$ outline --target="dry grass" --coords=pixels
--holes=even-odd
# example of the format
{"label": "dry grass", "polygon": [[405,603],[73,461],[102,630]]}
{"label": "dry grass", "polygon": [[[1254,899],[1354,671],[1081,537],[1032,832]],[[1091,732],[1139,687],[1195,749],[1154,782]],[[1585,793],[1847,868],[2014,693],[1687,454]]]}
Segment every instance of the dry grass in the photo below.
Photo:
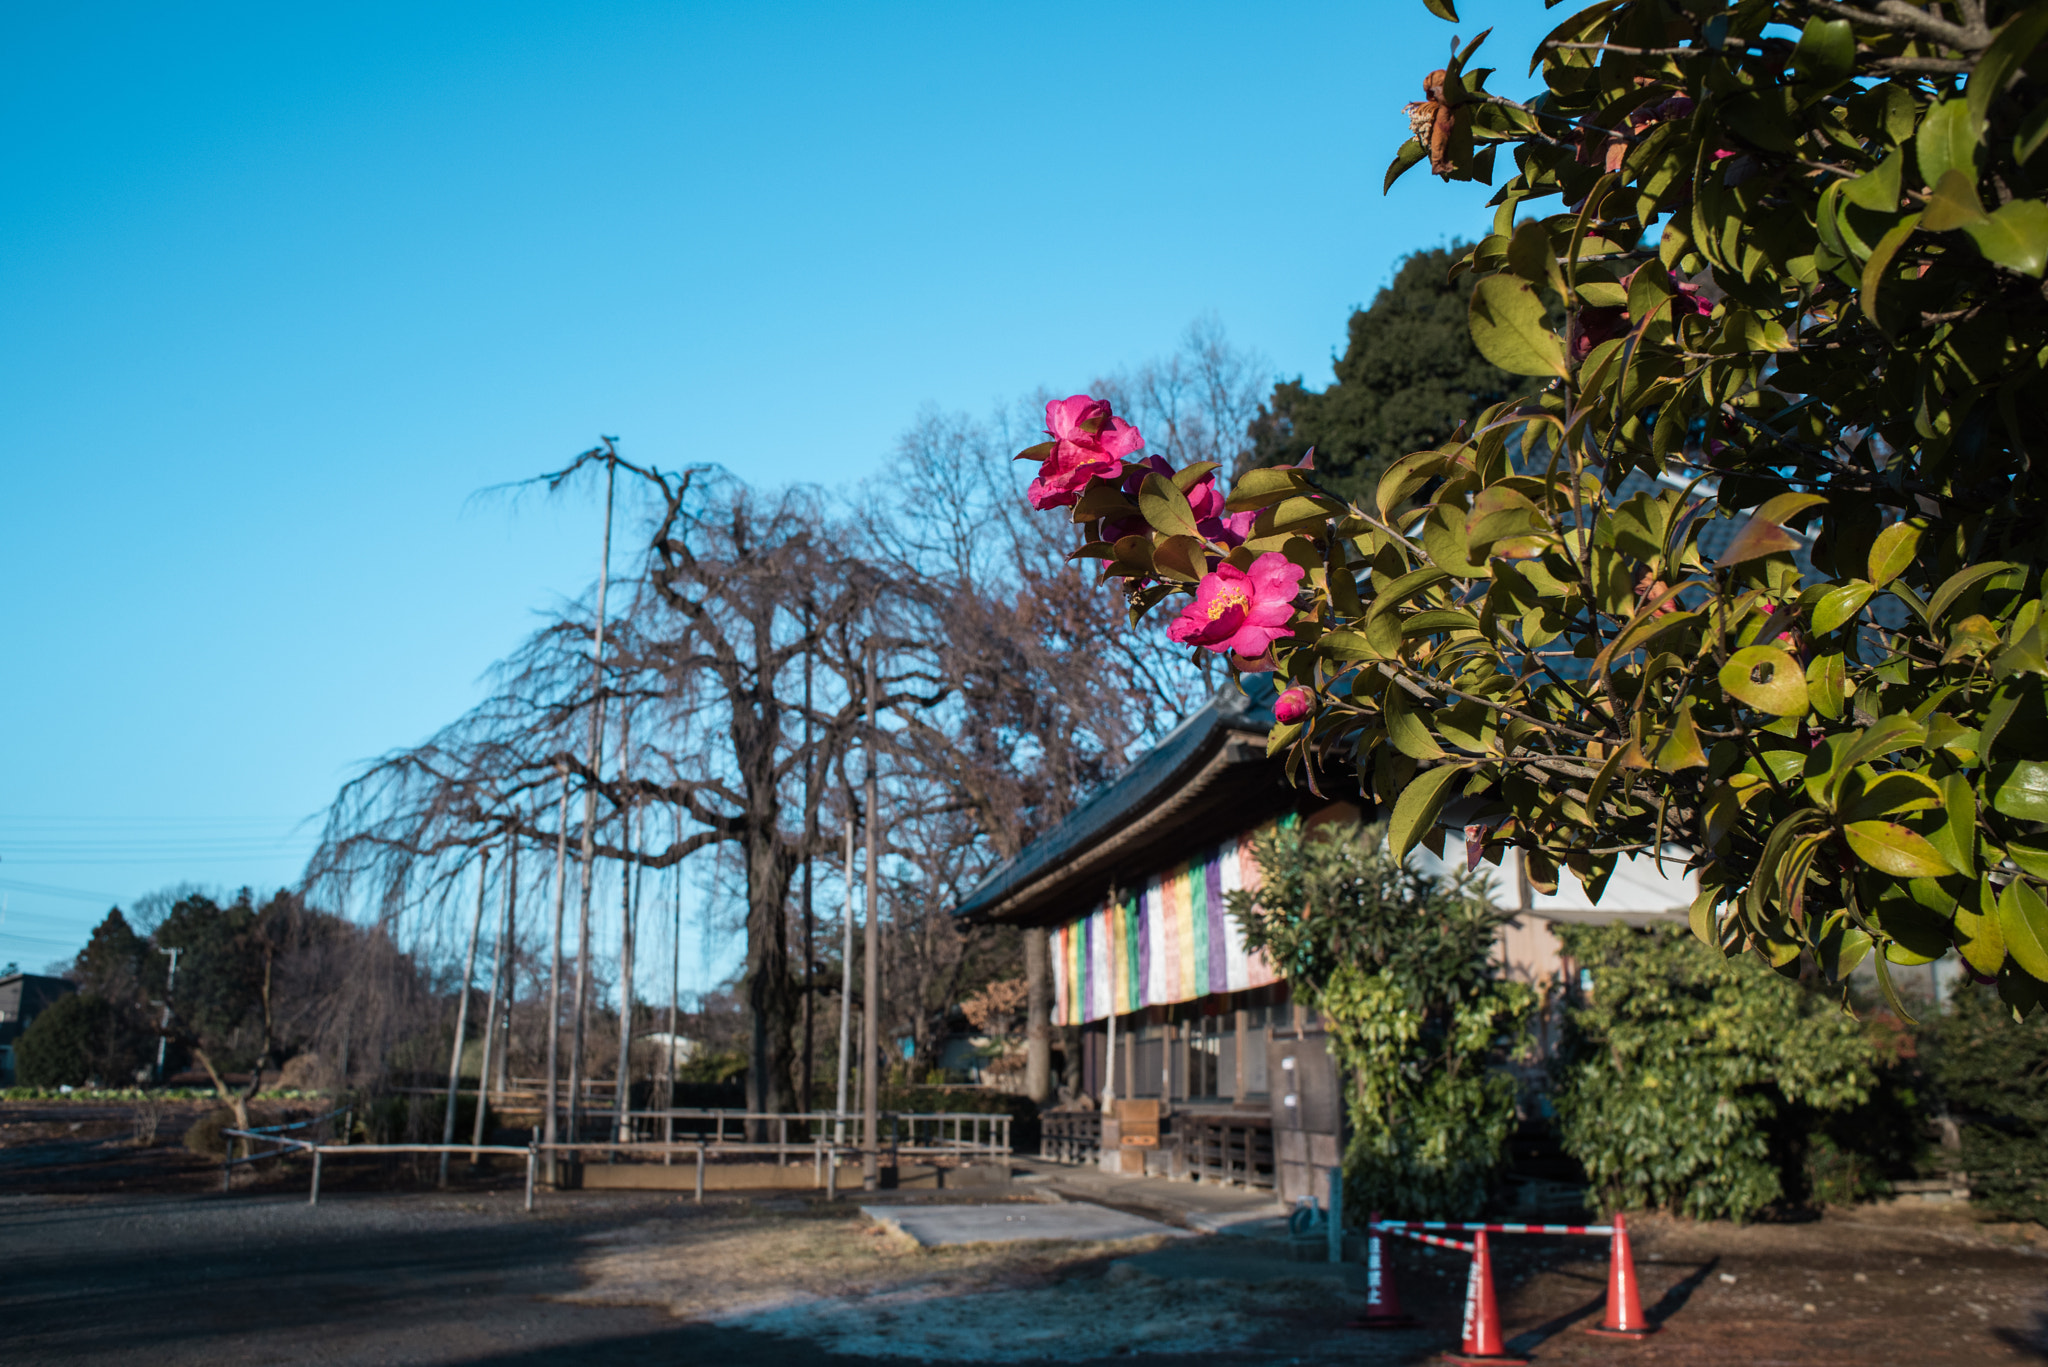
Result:
{"label": "dry grass", "polygon": [[1326,1278],[1296,1276],[1282,1264],[1262,1280],[1246,1280],[1177,1240],[1156,1237],[1113,1243],[1030,1242],[922,1248],[908,1237],[847,1216],[768,1217],[753,1212],[647,1222],[593,1238],[581,1266],[588,1285],[566,1299],[588,1304],[657,1306],[676,1316],[806,1340],[837,1354],[953,1362],[1010,1362],[1070,1355],[1093,1357],[1132,1351],[1199,1353],[1243,1345],[1281,1317],[1330,1304],[1333,1289]]}

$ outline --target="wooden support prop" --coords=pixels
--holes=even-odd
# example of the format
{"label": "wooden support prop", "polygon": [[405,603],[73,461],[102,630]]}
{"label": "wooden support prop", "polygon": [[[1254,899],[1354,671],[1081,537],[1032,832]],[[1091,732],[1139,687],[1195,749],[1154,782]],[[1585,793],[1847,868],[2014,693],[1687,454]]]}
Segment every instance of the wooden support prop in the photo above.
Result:
{"label": "wooden support prop", "polygon": [[536,1143],[530,1142],[527,1152],[524,1201],[524,1208],[528,1213],[534,1210],[536,1179],[539,1151]]}
{"label": "wooden support prop", "polygon": [[313,1165],[308,1204],[313,1207],[317,1205],[322,1174],[323,1156],[321,1148],[315,1147],[312,1151]]}
{"label": "wooden support prop", "polygon": [[696,1149],[695,1188],[694,1197],[696,1203],[701,1204],[704,1199],[706,1171],[706,1151],[703,1145],[699,1144]]}

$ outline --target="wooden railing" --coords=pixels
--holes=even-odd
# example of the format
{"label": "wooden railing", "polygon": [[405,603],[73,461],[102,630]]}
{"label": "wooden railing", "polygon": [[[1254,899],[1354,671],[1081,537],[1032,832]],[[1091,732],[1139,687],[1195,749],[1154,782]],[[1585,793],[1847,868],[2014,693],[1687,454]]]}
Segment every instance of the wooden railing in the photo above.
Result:
{"label": "wooden railing", "polygon": [[1046,1112],[1041,1118],[1041,1135],[1040,1156],[1064,1163],[1093,1164],[1100,1160],[1102,1120],[1100,1112],[1090,1110]]}
{"label": "wooden railing", "polygon": [[1271,1121],[1268,1115],[1182,1112],[1173,1117],[1187,1174],[1201,1179],[1269,1189],[1276,1185]]}

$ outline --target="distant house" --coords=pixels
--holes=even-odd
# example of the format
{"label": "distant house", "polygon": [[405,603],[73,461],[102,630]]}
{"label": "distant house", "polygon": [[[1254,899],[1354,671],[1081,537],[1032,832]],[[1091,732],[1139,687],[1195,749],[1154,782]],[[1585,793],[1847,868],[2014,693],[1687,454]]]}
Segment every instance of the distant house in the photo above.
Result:
{"label": "distant house", "polygon": [[76,985],[63,978],[14,972],[0,977],[0,1085],[12,1085],[15,1076],[14,1043],[40,1012],[59,999],[76,991]]}

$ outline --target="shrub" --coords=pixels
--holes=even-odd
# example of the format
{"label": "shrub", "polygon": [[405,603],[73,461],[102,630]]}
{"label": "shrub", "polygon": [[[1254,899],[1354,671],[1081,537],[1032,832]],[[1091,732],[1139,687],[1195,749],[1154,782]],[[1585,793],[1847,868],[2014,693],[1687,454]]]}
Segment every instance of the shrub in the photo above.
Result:
{"label": "shrub", "polygon": [[184,1148],[201,1157],[220,1158],[226,1155],[228,1141],[222,1131],[236,1126],[236,1117],[231,1109],[222,1107],[201,1117],[188,1128],[183,1139]]}
{"label": "shrub", "polygon": [[1935,1026],[1932,1073],[1943,1097],[1962,1126],[1962,1164],[1968,1176],[1974,1203],[1994,1215],[2048,1223],[2048,1018],[2038,1014],[2020,1025],[1989,991],[1968,990],[1957,996],[1952,1013]]}
{"label": "shrub", "polygon": [[[1835,1003],[1799,983],[1726,957],[1678,931],[1655,927],[1559,925],[1566,951],[1591,975],[1591,991],[1569,1009],[1567,1046],[1556,1100],[1563,1146],[1587,1171],[1595,1201],[1604,1210],[1662,1206],[1699,1218],[1746,1218],[1788,1194],[1785,1167],[1800,1159],[1815,1116],[1863,1104],[1875,1086],[1872,1049],[1861,1027]],[[1839,1191],[1838,1174],[1823,1173]]]}
{"label": "shrub", "polygon": [[1501,1164],[1514,1115],[1515,1082],[1496,1064],[1503,1042],[1518,1037],[1535,1001],[1529,987],[1495,981],[1491,958],[1499,916],[1461,882],[1440,883],[1406,866],[1387,847],[1383,827],[1309,832],[1284,827],[1256,842],[1255,855],[1265,880],[1257,890],[1230,893],[1230,908],[1243,926],[1247,948],[1264,952],[1324,1018],[1333,1052],[1345,1079],[1352,1134],[1344,1158],[1346,1207],[1418,1218],[1464,1218],[1478,1211]]}
{"label": "shrub", "polygon": [[81,1086],[92,1080],[107,1082],[132,1081],[136,1070],[147,1061],[144,1035],[128,1014],[101,996],[76,992],[59,999],[39,1013],[16,1044],[17,1079],[23,1085],[33,1087]]}

